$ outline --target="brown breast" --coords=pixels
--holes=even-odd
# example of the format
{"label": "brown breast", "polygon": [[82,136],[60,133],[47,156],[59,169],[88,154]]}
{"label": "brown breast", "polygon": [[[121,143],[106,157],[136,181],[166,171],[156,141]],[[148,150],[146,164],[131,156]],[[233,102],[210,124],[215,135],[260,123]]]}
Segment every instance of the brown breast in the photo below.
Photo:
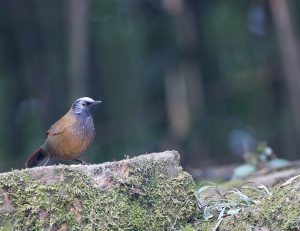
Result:
{"label": "brown breast", "polygon": [[94,126],[93,121],[91,116],[83,120],[80,120],[71,114],[71,112],[69,112],[58,121],[50,128],[48,137],[45,142],[44,147],[50,155],[60,159],[66,160],[70,160],[78,158],[88,147],[94,139]]}

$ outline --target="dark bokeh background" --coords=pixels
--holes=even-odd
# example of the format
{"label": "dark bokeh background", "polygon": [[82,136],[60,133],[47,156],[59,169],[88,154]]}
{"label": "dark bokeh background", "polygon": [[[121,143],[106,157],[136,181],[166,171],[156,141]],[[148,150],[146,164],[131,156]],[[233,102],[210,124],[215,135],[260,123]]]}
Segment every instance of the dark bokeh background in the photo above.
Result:
{"label": "dark bokeh background", "polygon": [[253,149],[258,141],[267,141],[279,156],[292,160],[300,157],[300,71],[299,44],[300,2],[276,0],[237,1],[169,0],[69,0],[37,1],[0,0],[0,170],[4,171],[13,168],[21,168],[26,157],[43,142],[46,130],[61,116],[65,113],[76,98],[87,96],[102,100],[103,104],[95,112],[97,135],[94,143],[83,159],[96,163],[111,160],[118,160],[127,155],[134,155],[172,149],[178,150],[182,155],[182,162],[185,168],[199,168],[211,165],[238,163],[242,161],[241,155],[246,150]]}

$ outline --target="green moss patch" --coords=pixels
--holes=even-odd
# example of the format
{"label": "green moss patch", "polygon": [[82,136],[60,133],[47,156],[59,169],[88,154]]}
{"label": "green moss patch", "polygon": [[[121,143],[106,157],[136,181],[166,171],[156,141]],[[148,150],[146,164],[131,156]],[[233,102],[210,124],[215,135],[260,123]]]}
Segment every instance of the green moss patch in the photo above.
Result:
{"label": "green moss patch", "polygon": [[268,230],[277,231],[300,230],[300,182],[299,180],[284,187],[275,186],[271,191],[273,196],[266,198],[259,203],[251,207],[246,209],[240,214],[236,216],[230,217],[222,222],[220,226],[220,230]]}
{"label": "green moss patch", "polygon": [[91,174],[85,171],[64,166],[57,167],[56,171],[59,177],[51,182],[42,183],[41,179],[37,179],[27,171],[16,171],[0,178],[0,186],[2,193],[0,216],[0,225],[3,230],[9,229],[18,230],[121,230],[160,230],[173,229],[186,226],[188,221],[195,214],[194,184],[191,178],[187,173],[180,170],[176,177],[169,177],[160,174],[156,166],[138,165],[130,167],[126,176],[115,175],[112,172],[110,186],[102,188],[96,184]]}

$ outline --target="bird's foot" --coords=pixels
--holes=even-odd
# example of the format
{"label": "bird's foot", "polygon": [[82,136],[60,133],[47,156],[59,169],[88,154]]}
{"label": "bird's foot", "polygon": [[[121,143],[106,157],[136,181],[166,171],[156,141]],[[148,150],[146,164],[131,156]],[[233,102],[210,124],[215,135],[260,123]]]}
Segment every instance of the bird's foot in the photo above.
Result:
{"label": "bird's foot", "polygon": [[78,159],[73,159],[83,165],[88,165],[88,163],[86,161]]}
{"label": "bird's foot", "polygon": [[51,158],[50,156],[46,161],[43,166],[46,166],[49,161]]}

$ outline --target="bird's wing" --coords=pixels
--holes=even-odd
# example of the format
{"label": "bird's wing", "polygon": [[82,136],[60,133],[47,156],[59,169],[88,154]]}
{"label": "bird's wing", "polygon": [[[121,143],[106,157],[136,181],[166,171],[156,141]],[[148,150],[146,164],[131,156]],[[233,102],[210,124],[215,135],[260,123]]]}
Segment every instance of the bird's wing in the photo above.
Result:
{"label": "bird's wing", "polygon": [[50,128],[46,133],[46,139],[50,136],[54,136],[64,132],[65,129],[71,126],[75,123],[75,119],[74,116],[72,116],[70,112],[69,112],[65,115],[50,127]]}
{"label": "bird's wing", "polygon": [[46,139],[50,136],[58,135],[58,134],[62,133],[65,128],[66,127],[56,126],[56,122],[55,125],[54,123],[46,133]]}

